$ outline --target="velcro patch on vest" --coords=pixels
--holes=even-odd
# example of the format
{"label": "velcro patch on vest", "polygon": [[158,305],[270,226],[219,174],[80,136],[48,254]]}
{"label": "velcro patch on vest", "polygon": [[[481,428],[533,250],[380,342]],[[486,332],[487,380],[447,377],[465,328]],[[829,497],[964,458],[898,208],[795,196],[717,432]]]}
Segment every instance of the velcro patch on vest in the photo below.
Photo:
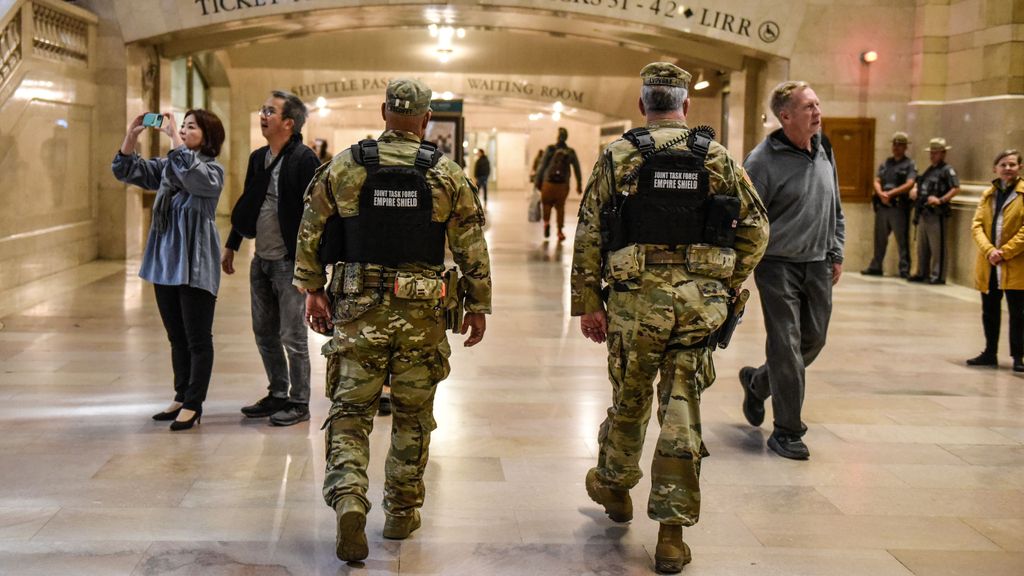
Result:
{"label": "velcro patch on vest", "polygon": [[695,191],[699,189],[700,183],[699,172],[691,171],[655,170],[653,176],[653,189],[666,191],[673,190]]}
{"label": "velcro patch on vest", "polygon": [[379,189],[374,188],[372,192],[372,205],[376,208],[417,209],[420,207],[419,202],[419,191],[414,189],[408,190],[401,190]]}

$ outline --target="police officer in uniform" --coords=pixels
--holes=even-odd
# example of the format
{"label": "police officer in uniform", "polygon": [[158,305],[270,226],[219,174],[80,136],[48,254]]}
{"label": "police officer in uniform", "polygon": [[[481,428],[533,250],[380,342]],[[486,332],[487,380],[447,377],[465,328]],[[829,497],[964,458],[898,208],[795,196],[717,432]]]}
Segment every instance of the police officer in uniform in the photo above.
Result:
{"label": "police officer in uniform", "polygon": [[908,135],[903,132],[895,132],[892,138],[892,156],[888,158],[879,166],[874,185],[874,195],[872,199],[875,213],[874,246],[874,255],[868,267],[860,273],[867,275],[881,276],[883,272],[883,265],[889,234],[895,234],[899,256],[899,274],[901,278],[908,279],[910,268],[909,243],[909,225],[910,209],[909,192],[913,188],[917,175],[915,162],[905,154],[909,143]]}
{"label": "police officer in uniform", "polygon": [[[389,82],[381,110],[387,128],[377,140],[365,140],[343,152],[318,171],[308,189],[298,242],[294,284],[307,292],[306,307],[309,326],[323,334],[333,327],[333,338],[321,350],[327,358],[327,396],[334,402],[325,423],[328,456],[323,497],[337,511],[337,556],[344,561],[360,561],[369,555],[364,523],[371,504],[367,496],[368,481],[369,437],[383,384],[390,377],[393,415],[391,446],[386,459],[383,506],[386,516],[383,537],[402,540],[421,525],[419,510],[424,501],[424,475],[431,431],[437,427],[431,412],[437,383],[448,376],[450,349],[445,333],[444,298],[452,296],[443,279],[446,241],[462,273],[466,315],[453,329],[469,335],[464,346],[473,346],[482,340],[491,303],[490,263],[483,231],[484,215],[475,190],[460,167],[422,138],[430,117],[431,90],[418,80],[400,79]],[[339,218],[341,262],[335,263],[330,287],[332,310],[325,290],[321,240],[331,217]]]}
{"label": "police officer in uniform", "polygon": [[946,222],[951,214],[950,201],[960,192],[960,183],[956,171],[945,162],[946,151],[950,149],[944,138],[931,138],[928,149],[931,165],[917,178],[917,184],[910,194],[911,200],[915,202],[915,215],[914,220],[917,227],[917,273],[907,280],[913,282],[927,282],[931,284],[945,284]]}
{"label": "police officer in uniform", "polygon": [[[701,457],[708,455],[701,438],[700,395],[715,379],[711,356],[712,334],[725,322],[730,299],[759,261],[769,239],[766,210],[742,168],[711,138],[714,132],[706,128],[688,129],[685,122],[689,73],[670,63],[658,62],[643,67],[639,110],[648,120],[645,128],[632,130],[608,146],[592,171],[580,209],[572,269],[572,315],[581,317],[582,335],[597,343],[607,342],[613,402],[598,433],[600,457],[585,479],[588,494],[617,523],[632,520],[631,490],[642,477],[639,462],[653,397],[657,396],[657,415],[661,428],[651,471],[652,488],[647,507],[648,516],[661,524],[655,558],[658,572],[677,573],[690,561],[690,552],[682,537],[682,527],[697,523],[700,505],[699,476]],[[608,284],[606,305],[601,284]],[[660,374],[656,395],[652,382]]]}

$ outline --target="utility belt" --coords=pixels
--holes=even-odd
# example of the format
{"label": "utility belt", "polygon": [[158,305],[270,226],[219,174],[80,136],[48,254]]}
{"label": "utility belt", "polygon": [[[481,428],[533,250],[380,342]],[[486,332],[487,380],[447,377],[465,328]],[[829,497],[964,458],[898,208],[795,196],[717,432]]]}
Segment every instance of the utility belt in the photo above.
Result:
{"label": "utility belt", "polygon": [[445,282],[441,275],[431,270],[417,271],[400,271],[371,264],[338,262],[335,266],[330,289],[332,295],[340,298],[368,293],[390,293],[399,298],[411,300],[435,300],[443,298],[446,293]]}
{"label": "utility belt", "polygon": [[[445,309],[446,328],[455,332],[461,328],[464,306],[465,289],[460,279],[457,266],[447,270],[443,275],[431,270],[413,271],[400,271],[373,264],[339,262],[335,264],[329,291],[332,302],[344,302],[350,300],[372,300],[366,304],[373,305],[381,302],[385,293],[402,300],[433,301]],[[342,304],[343,308],[350,309],[351,305]]]}
{"label": "utility belt", "polygon": [[668,249],[657,246],[635,244],[608,253],[605,262],[605,275],[609,283],[614,284],[639,279],[640,275],[648,266],[671,265],[682,265],[692,274],[718,279],[723,279],[732,277],[736,262],[736,254],[732,248],[713,246],[709,244],[691,244]]}

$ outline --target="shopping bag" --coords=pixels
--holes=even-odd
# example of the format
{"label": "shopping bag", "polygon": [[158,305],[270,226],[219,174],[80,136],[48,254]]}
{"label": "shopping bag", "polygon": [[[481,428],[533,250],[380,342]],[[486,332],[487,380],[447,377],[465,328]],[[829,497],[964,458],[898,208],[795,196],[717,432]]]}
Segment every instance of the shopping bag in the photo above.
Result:
{"label": "shopping bag", "polygon": [[541,203],[541,196],[540,191],[534,188],[530,196],[528,204],[528,222],[539,222],[542,216]]}

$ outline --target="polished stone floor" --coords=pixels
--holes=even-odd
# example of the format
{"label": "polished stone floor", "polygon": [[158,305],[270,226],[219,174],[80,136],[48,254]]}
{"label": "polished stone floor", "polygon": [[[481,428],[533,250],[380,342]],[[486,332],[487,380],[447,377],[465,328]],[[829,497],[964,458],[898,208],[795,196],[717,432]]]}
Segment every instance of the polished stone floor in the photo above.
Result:
{"label": "polished stone floor", "polygon": [[[452,376],[439,388],[422,528],[404,543],[383,541],[379,501],[390,419],[380,418],[372,437],[370,556],[364,565],[345,565],[333,556],[333,515],[319,494],[324,468],[322,357],[314,358],[313,421],[287,429],[245,420],[237,409],[263,395],[265,380],[249,325],[247,276],[224,277],[215,320],[216,368],[201,427],[175,435],[148,417],[170,400],[169,352],[150,288],[135,277],[136,263],[96,262],[0,295],[0,575],[270,575],[383,574],[506,575],[650,574],[657,526],[641,513],[630,525],[614,525],[586,496],[582,478],[595,459],[596,432],[609,399],[602,347],[585,341],[567,314],[571,244],[541,243],[539,227],[526,224],[522,192],[493,191],[488,234],[494,266],[495,308],[484,343],[471,350],[455,345]],[[741,416],[737,369],[762,361],[764,330],[756,302],[730,348],[716,355],[719,379],[703,398],[705,440],[713,456],[704,463],[702,522],[684,533],[695,553],[685,575],[1024,575],[1024,379],[1006,369],[967,369],[962,361],[982,348],[978,294],[965,288],[920,286],[848,273],[837,289],[830,343],[810,372],[805,414],[812,457],[807,463],[782,460],[763,447],[769,430],[748,427]],[[633,493],[642,511],[648,485],[643,480]],[[311,333],[313,351],[324,341]]]}

